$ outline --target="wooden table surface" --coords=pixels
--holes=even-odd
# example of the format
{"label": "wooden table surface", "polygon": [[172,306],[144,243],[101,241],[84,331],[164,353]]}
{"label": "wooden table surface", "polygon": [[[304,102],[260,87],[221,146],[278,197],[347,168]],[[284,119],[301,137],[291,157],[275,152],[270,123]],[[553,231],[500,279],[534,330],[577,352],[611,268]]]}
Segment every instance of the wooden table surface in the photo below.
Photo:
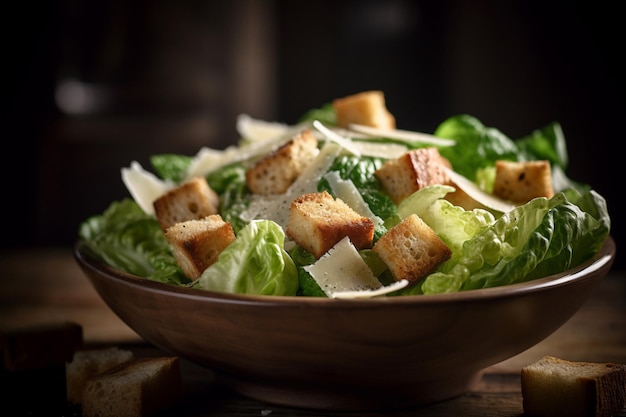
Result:
{"label": "wooden table surface", "polygon": [[[390,412],[357,413],[304,410],[268,404],[245,398],[217,384],[211,371],[195,365],[185,360],[181,361],[185,392],[184,397],[174,413],[179,417],[220,416],[366,416],[519,416],[523,415],[520,376],[520,368],[548,354],[575,361],[610,362],[626,364],[626,271],[612,270],[577,313],[557,331],[535,346],[516,356],[486,369],[482,378],[470,392],[451,400],[415,409]],[[0,330],[70,321],[82,325],[85,344],[91,346],[117,346],[133,350],[138,357],[165,354],[144,341],[115,315],[99,297],[74,260],[71,248],[38,248],[0,251],[0,269],[3,275],[0,281]],[[41,414],[48,416],[61,415],[80,416],[80,410],[54,409]],[[18,406],[22,411],[13,415],[37,415],[29,404],[23,402]],[[62,379],[59,387],[51,387],[61,392],[64,388]],[[34,390],[29,393],[35,400],[38,395]],[[619,416],[626,416],[624,409]]]}

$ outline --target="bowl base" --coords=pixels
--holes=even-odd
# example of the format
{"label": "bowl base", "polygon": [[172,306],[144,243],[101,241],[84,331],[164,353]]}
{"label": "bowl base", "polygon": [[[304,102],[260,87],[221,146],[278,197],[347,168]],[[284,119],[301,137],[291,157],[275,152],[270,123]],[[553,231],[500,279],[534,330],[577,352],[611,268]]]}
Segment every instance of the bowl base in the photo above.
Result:
{"label": "bowl base", "polygon": [[255,381],[231,375],[220,374],[219,379],[228,387],[239,394],[258,401],[283,406],[306,409],[344,411],[371,411],[415,408],[454,398],[467,392],[481,379],[482,371],[469,375],[457,375],[452,379],[436,381],[426,381],[415,384],[396,384],[381,386],[377,384],[358,381],[348,384],[338,384],[331,381],[326,385],[310,385],[297,382],[276,383],[276,381]]}

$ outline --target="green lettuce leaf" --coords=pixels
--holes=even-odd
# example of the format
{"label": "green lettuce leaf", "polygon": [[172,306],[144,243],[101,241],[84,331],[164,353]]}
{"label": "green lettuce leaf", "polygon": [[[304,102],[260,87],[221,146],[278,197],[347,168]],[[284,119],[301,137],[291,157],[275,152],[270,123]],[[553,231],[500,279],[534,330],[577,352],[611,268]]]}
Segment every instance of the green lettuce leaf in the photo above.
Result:
{"label": "green lettuce leaf", "polygon": [[469,179],[475,181],[476,172],[480,169],[493,166],[496,160],[506,160],[517,161],[520,157],[520,152],[513,141],[497,129],[484,126],[477,118],[467,115],[459,115],[447,119],[439,125],[434,134],[437,137],[456,140],[456,144],[452,146],[439,148],[439,153],[450,161],[455,171]]}
{"label": "green lettuce leaf", "polygon": [[283,247],[284,233],[281,227],[274,222],[267,220],[254,220],[244,227],[239,233],[236,240],[220,253],[218,260],[204,271],[200,278],[193,283],[193,287],[208,290],[242,294],[271,295],[296,295],[299,285],[297,269],[292,259]]}
{"label": "green lettuce leaf", "polygon": [[488,227],[464,243],[461,255],[453,258],[443,264],[438,271],[428,276],[418,288],[409,289],[404,293],[419,294],[435,294],[498,286],[521,282],[558,273],[589,260],[599,249],[610,232],[610,224],[605,199],[593,191],[582,195],[572,191],[567,193],[559,193],[550,199],[537,198],[505,214]]}
{"label": "green lettuce leaf", "polygon": [[135,275],[166,283],[179,284],[187,284],[189,280],[178,266],[170,247],[157,221],[154,217],[143,212],[139,206],[131,199],[125,199],[118,202],[114,202],[100,215],[93,216],[82,222],[79,228],[79,236],[94,256],[112,266],[119,269]]}
{"label": "green lettuce leaf", "polygon": [[451,250],[453,258],[459,256],[462,252],[463,243],[482,231],[495,222],[495,216],[490,212],[483,209],[466,210],[443,199],[446,194],[453,191],[453,187],[441,185],[432,185],[424,188],[414,193],[399,204],[398,209],[398,216],[403,219],[414,213],[418,215],[424,222],[430,226],[433,230]]}
{"label": "green lettuce leaf", "polygon": [[162,179],[171,180],[177,183],[183,181],[186,176],[187,170],[190,165],[193,158],[185,155],[173,154],[158,154],[150,157],[150,162],[155,171]]}
{"label": "green lettuce leaf", "polygon": [[207,181],[210,186],[220,197],[220,204],[219,211],[223,219],[231,224],[236,234],[248,223],[241,219],[240,214],[248,208],[250,192],[247,187],[246,182],[246,169],[241,163],[235,163],[214,171],[207,175]]}

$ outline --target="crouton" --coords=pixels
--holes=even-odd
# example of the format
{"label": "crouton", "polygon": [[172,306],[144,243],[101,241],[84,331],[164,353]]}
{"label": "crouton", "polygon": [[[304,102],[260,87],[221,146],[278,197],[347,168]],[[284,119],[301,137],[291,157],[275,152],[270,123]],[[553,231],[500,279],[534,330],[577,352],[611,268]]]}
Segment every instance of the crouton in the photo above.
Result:
{"label": "crouton", "polygon": [[446,172],[446,168],[450,166],[449,162],[439,154],[437,148],[430,147],[412,150],[395,159],[386,161],[375,173],[383,188],[389,195],[392,200],[397,204],[415,192],[429,185],[442,184],[449,184],[449,178]]}
{"label": "crouton", "polygon": [[175,258],[186,276],[193,280],[198,279],[205,270],[216,261],[220,253],[237,238],[231,224],[223,220],[221,216],[216,214],[197,220],[193,219],[177,223],[167,229],[164,234],[172,247]]}
{"label": "crouton", "polygon": [[162,195],[153,202],[156,217],[163,231],[177,223],[188,220],[196,219],[200,219],[210,215],[218,213],[219,201],[219,197],[215,191],[211,189],[204,177],[194,177],[174,188]]}
{"label": "crouton", "polygon": [[182,397],[184,389],[179,358],[164,356],[162,357],[145,357],[126,362],[88,380],[85,385],[82,400],[82,417],[118,417],[122,416],[133,417],[142,417],[158,415],[169,415],[177,413],[163,413]]}
{"label": "crouton", "polygon": [[264,195],[277,194],[285,193],[289,187],[297,178],[302,172],[309,162],[313,160],[318,153],[317,140],[311,131],[306,129],[294,137],[275,151],[258,161],[250,168],[246,172],[246,179],[247,185],[252,193]]}
{"label": "crouton", "polygon": [[418,215],[412,214],[401,222],[387,231],[374,245],[373,250],[387,266],[396,281],[407,280],[411,283],[415,282],[428,275],[439,265],[451,257],[451,250]]}
{"label": "crouton", "polygon": [[343,238],[348,236],[355,247],[359,249],[371,247],[374,233],[374,224],[372,220],[359,214],[348,205],[340,199],[334,199],[329,193],[325,192],[305,194],[299,197],[291,203],[286,231],[287,236],[312,254],[319,258]]}
{"label": "crouton", "polygon": [[376,128],[395,129],[396,127],[395,117],[386,108],[384,95],[382,91],[373,90],[360,93],[342,98],[335,99],[332,103],[336,116],[337,126],[344,128],[348,128],[350,124],[359,124]]}
{"label": "crouton", "polygon": [[81,404],[83,391],[85,385],[88,380],[98,375],[123,363],[133,360],[135,355],[129,350],[121,349],[115,347],[107,347],[82,350],[75,352],[71,361],[66,362],[66,393],[68,402],[75,404]]}
{"label": "crouton", "polygon": [[551,198],[554,194],[551,173],[551,169],[549,161],[531,161],[517,162],[500,160],[495,162],[495,177],[493,194],[503,199],[518,204],[523,204],[537,197],[544,197]]}
{"label": "crouton", "polygon": [[594,417],[622,415],[623,408],[626,404],[626,366],[621,364],[606,362],[574,362],[551,356],[545,356],[539,360],[522,368],[521,373],[521,388],[523,399],[523,408],[525,415],[534,416],[547,416]]}

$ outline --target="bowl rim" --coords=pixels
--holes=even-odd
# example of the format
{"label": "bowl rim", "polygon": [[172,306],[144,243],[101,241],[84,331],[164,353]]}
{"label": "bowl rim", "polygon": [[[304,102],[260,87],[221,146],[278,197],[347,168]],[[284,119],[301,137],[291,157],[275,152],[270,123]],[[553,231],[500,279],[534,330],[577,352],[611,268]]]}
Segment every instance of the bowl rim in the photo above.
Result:
{"label": "bowl rim", "polygon": [[363,307],[386,305],[425,304],[453,302],[468,302],[517,296],[566,285],[574,281],[592,277],[594,272],[611,267],[615,257],[616,247],[613,237],[609,235],[597,253],[588,261],[560,273],[519,283],[494,287],[447,293],[422,295],[408,295],[393,297],[381,297],[350,299],[345,299],[318,297],[238,294],[207,290],[175,285],[148,279],[125,272],[96,259],[88,250],[86,243],[81,239],[76,240],[73,250],[75,259],[83,269],[88,269],[117,282],[162,294],[195,299],[216,300],[233,303],[293,306],[344,306],[348,304]]}

